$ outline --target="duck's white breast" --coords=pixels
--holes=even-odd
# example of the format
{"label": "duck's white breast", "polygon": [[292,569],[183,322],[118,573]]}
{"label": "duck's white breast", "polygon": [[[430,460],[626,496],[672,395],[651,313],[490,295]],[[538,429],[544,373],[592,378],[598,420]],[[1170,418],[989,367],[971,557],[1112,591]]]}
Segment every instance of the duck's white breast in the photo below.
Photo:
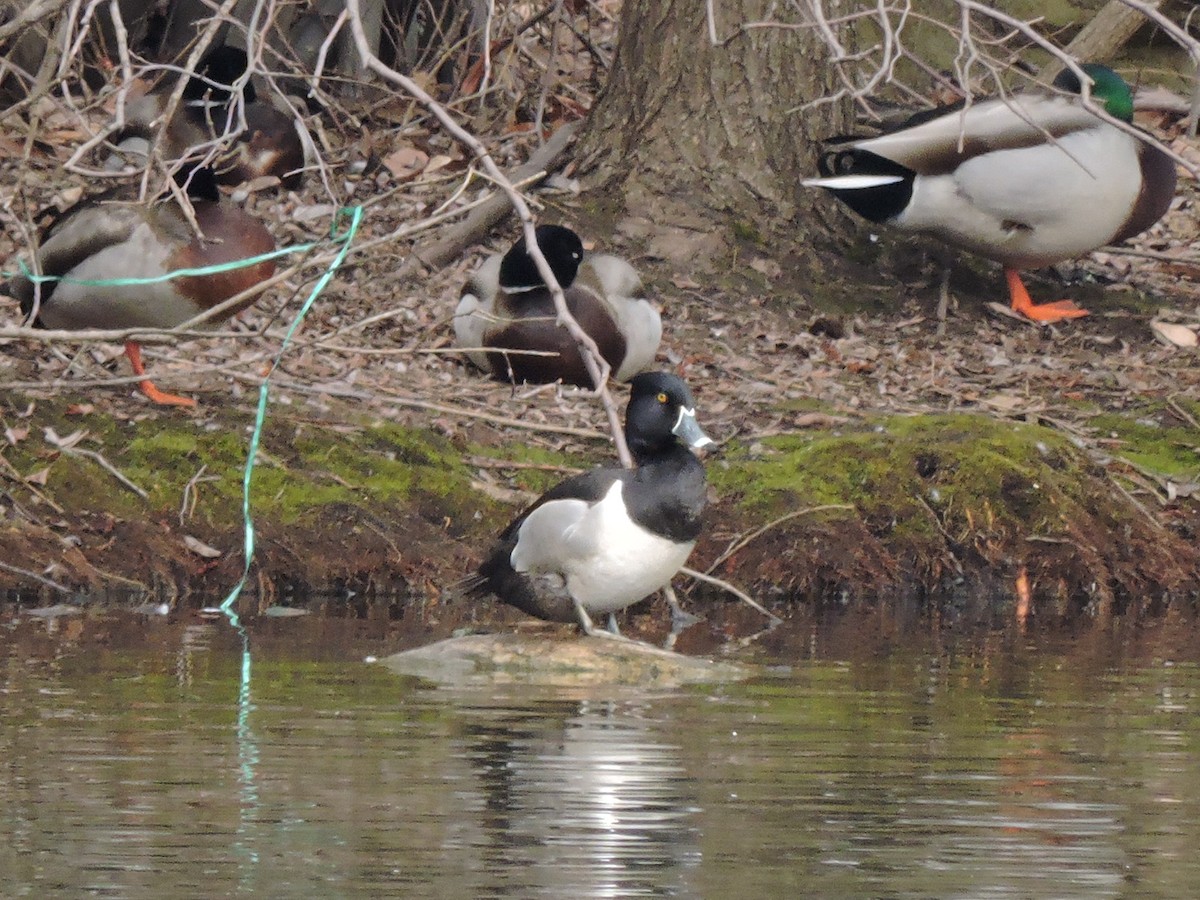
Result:
{"label": "duck's white breast", "polygon": [[499,288],[499,270],[503,255],[495,254],[487,259],[472,275],[461,297],[453,318],[456,345],[465,350],[467,356],[477,367],[485,371],[491,369],[485,352],[475,349],[484,346],[484,334],[490,323],[495,321],[495,295]]}
{"label": "duck's white breast", "polygon": [[517,548],[513,551],[511,562],[517,571],[559,571],[566,577],[568,590],[591,614],[602,614],[621,609],[648,596],[669,582],[689,556],[695,542],[677,543],[652,533],[629,519],[622,497],[623,482],[614,482],[602,500],[590,505],[578,500],[553,501],[538,508],[523,523]]}

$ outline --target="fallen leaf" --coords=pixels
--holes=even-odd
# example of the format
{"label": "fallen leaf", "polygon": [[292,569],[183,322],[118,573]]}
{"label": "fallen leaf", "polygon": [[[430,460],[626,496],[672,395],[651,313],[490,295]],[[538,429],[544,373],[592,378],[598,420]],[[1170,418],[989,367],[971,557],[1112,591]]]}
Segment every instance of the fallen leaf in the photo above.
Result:
{"label": "fallen leaf", "polygon": [[21,441],[27,438],[30,430],[28,426],[19,426],[15,427],[7,427],[5,430],[5,437],[9,444],[15,446]]}
{"label": "fallen leaf", "polygon": [[210,559],[222,556],[222,551],[218,550],[190,535],[184,535],[183,538],[184,543],[188,550],[201,557]]}
{"label": "fallen leaf", "polygon": [[1001,411],[1010,412],[1015,410],[1027,404],[1027,400],[1025,398],[1010,394],[999,394],[984,398],[980,401],[985,405]]}
{"label": "fallen leaf", "polygon": [[66,414],[70,416],[73,415],[87,415],[93,412],[95,408],[94,404],[90,403],[80,403],[67,406]]}
{"label": "fallen leaf", "polygon": [[418,148],[408,145],[399,148],[383,158],[382,163],[397,179],[405,179],[413,177],[423,171],[430,162],[429,156]]}
{"label": "fallen leaf", "polygon": [[276,606],[272,606],[263,611],[263,616],[271,618],[287,618],[300,617],[310,615],[310,611],[303,609],[290,607]]}
{"label": "fallen leaf", "polygon": [[1149,324],[1152,332],[1157,339],[1167,345],[1184,348],[1195,347],[1200,343],[1200,339],[1192,329],[1184,325],[1156,320],[1151,320]]}
{"label": "fallen leaf", "polygon": [[239,193],[244,193],[247,195],[271,189],[276,187],[281,183],[279,178],[274,175],[261,175],[241,185]]}
{"label": "fallen leaf", "polygon": [[337,212],[337,207],[332,204],[311,204],[297,206],[292,213],[292,219],[297,222],[305,222],[332,217]]}
{"label": "fallen leaf", "polygon": [[48,466],[38,471],[30,474],[24,477],[24,481],[28,483],[43,486],[47,486],[50,471],[50,467]]}
{"label": "fallen leaf", "polygon": [[84,192],[83,187],[71,187],[65,189],[54,198],[53,207],[60,211],[64,211],[70,208],[76,204],[82,199]]}
{"label": "fallen leaf", "polygon": [[771,280],[776,280],[782,275],[782,268],[779,263],[769,259],[763,258],[755,258],[750,263],[751,268]]}

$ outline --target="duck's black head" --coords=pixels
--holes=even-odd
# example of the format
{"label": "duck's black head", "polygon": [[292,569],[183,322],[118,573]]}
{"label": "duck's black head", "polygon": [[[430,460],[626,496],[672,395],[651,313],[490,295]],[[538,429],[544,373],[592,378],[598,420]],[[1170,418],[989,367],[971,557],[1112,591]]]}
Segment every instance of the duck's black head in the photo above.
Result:
{"label": "duck's black head", "polygon": [[[556,225],[540,225],[535,232],[538,246],[562,288],[567,288],[574,281],[584,253],[582,242],[578,235],[568,227]],[[544,286],[544,282],[527,250],[524,236],[513,245],[500,263],[499,284],[508,291],[523,290]]]}
{"label": "duck's black head", "polygon": [[695,399],[684,382],[672,374],[661,372],[642,373],[631,380],[631,394],[626,413],[625,436],[631,452],[638,461],[664,453],[681,444],[691,450],[700,449],[714,443],[697,424],[695,417]]}
{"label": "duck's black head", "polygon": [[[227,103],[231,98],[232,84],[246,72],[249,64],[247,54],[241,49],[229,46],[221,46],[208,53],[201,61],[197,68],[197,74],[189,79],[183,94],[184,101],[198,101],[206,99],[216,103]],[[246,103],[254,102],[256,96],[252,83],[248,80],[241,91]]]}
{"label": "duck's black head", "polygon": [[192,202],[201,201],[218,202],[220,198],[216,176],[212,167],[207,165],[191,167],[185,165],[175,170],[173,174],[174,180],[185,192]]}

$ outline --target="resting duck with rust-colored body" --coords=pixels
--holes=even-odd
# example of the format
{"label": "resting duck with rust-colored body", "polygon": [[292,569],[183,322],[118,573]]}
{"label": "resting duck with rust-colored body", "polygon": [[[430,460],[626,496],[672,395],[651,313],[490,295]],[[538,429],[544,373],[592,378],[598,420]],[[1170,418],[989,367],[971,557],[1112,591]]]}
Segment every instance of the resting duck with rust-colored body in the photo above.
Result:
{"label": "resting duck with rust-colored body", "polygon": [[[454,317],[456,340],[474,364],[503,381],[546,383],[556,381],[588,387],[593,385],[573,336],[559,324],[551,293],[538,272],[522,236],[507,253],[494,255],[483,263],[466,284]],[[662,327],[659,313],[642,294],[641,278],[627,261],[613,255],[585,253],[580,237],[571,229],[556,225],[540,225],[536,230],[537,243],[564,292],[568,309],[599,348],[617,380],[625,381],[652,363],[661,339]],[[553,355],[507,354],[503,350],[539,351]]]}
{"label": "resting duck with rust-colored body", "polygon": [[[1082,104],[1080,79],[1067,69],[1053,83],[1060,93],[1025,93],[918,114],[897,129],[875,137],[846,137],[827,142],[819,165],[821,176],[802,183],[824,188],[867,220],[926,234],[1004,265],[1013,309],[1034,321],[1052,322],[1088,314],[1069,300],[1036,305],[1031,300],[1017,270],[1047,266],[1132,237],[1148,228],[1166,213],[1174,194],[1177,169],[1167,154],[1095,115]],[[1129,124],[1133,111],[1132,93],[1125,81],[1110,68],[1089,63],[1081,67],[1092,81],[1091,100],[1113,117]]]}
{"label": "resting duck with rust-colored body", "polygon": [[667,585],[687,559],[698,538],[706,495],[705,468],[692,451],[713,444],[696,422],[694,398],[684,382],[670,373],[650,372],[634,376],[626,414],[625,435],[637,469],[601,468],[566,479],[545,493],[503,531],[489,557],[463,586],[474,596],[491,593],[528,614],[554,622],[578,622],[588,635],[605,634],[593,625],[591,616],[613,613],[634,604]]}
{"label": "resting duck with rust-colored body", "polygon": [[[61,279],[43,282],[38,290],[30,279],[18,276],[8,285],[27,318],[36,311],[36,325],[51,329],[78,329],[173,328],[269,278],[276,266],[269,260],[223,272],[141,284],[100,285],[91,282],[133,278],[155,278],[180,269],[197,268],[238,261],[274,251],[276,243],[268,230],[247,212],[220,199],[212,171],[204,168],[176,176],[190,199],[203,238],[196,234],[176,202],[170,197],[147,203],[89,199],[66,211],[46,228],[36,254],[41,274]],[[191,406],[194,400],[162,392],[148,378],[139,383],[143,392],[155,402]],[[138,343],[129,340],[124,347],[136,374],[145,375]],[[230,317],[253,302],[253,297],[219,314],[218,320]]]}
{"label": "resting duck with rust-colored body", "polygon": [[[246,128],[238,133],[239,119],[234,84],[246,74],[250,63],[244,50],[224,45],[207,53],[188,80],[180,103],[165,130],[162,139],[164,157],[169,161],[196,155],[195,150],[227,137],[234,138],[212,163],[219,184],[236,185],[267,175],[278,177],[285,188],[295,188],[301,183],[304,160],[303,142],[296,122],[277,107],[258,98],[252,82],[247,79],[241,89]],[[144,166],[151,141],[161,124],[172,89],[167,87],[130,101],[126,110],[127,125],[118,136],[118,151],[107,162],[108,169],[118,172],[124,165]]]}

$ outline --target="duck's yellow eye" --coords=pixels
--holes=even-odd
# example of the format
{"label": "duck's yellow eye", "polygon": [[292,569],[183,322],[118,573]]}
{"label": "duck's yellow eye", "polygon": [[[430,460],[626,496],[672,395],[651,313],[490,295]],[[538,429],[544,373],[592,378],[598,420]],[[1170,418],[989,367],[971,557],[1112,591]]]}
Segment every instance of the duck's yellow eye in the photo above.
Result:
{"label": "duck's yellow eye", "polygon": [[657,396],[657,401],[664,404],[668,402],[668,394],[660,392]]}

